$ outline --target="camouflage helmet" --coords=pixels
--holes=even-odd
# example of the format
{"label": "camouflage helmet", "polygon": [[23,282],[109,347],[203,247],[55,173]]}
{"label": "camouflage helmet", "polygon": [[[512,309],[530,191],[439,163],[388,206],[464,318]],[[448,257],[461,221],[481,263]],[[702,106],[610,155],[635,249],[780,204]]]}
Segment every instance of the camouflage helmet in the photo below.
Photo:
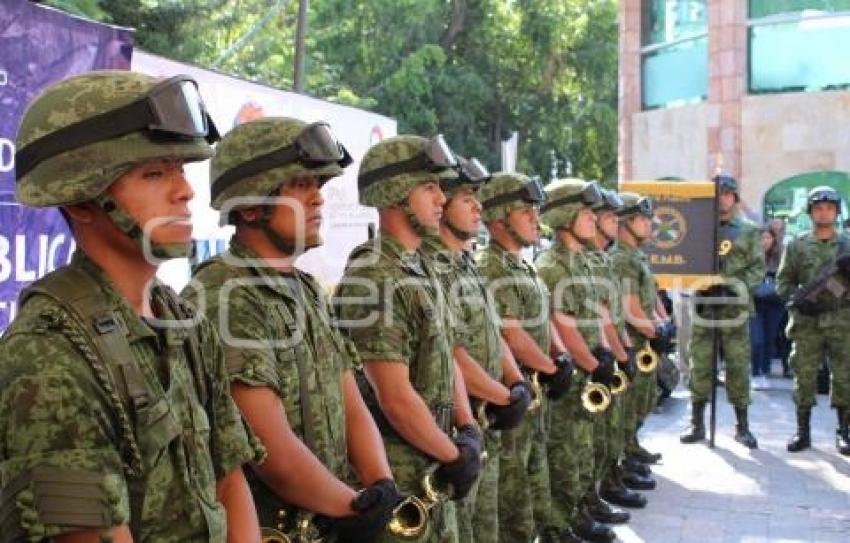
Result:
{"label": "camouflage helmet", "polygon": [[541,222],[553,229],[571,226],[580,211],[585,208],[592,208],[602,202],[602,196],[596,183],[573,178],[556,180],[546,186],[547,201],[541,211]]}
{"label": "camouflage helmet", "polygon": [[[50,148],[41,144],[61,130],[67,131],[82,122],[92,122],[102,115],[107,118],[110,113],[132,104],[142,98],[162,80],[140,73],[112,70],[85,73],[59,82],[49,87],[32,102],[24,113],[16,141],[18,167],[16,193],[18,201],[34,207],[58,206],[91,200],[99,196],[119,177],[134,166],[153,160],[176,159],[189,162],[203,160],[212,156],[212,149],[204,137],[170,138],[154,138],[148,130],[140,129],[117,136],[85,143],[78,147],[61,145]],[[33,151],[39,144],[43,148],[41,153]],[[21,159],[30,156],[27,161]]]}
{"label": "camouflage helmet", "polygon": [[654,214],[654,206],[652,201],[649,197],[630,192],[623,192],[619,194],[623,206],[617,212],[618,216],[626,218],[640,214],[649,218],[652,218]]}
{"label": "camouflage helmet", "polygon": [[816,187],[810,190],[807,196],[807,213],[811,214],[812,206],[817,203],[824,202],[834,203],[836,210],[840,212],[842,199],[837,190],[829,186],[824,185]]}
{"label": "camouflage helmet", "polygon": [[623,207],[623,203],[619,195],[616,191],[608,189],[600,189],[600,191],[602,198],[600,202],[593,206],[593,211],[598,214],[601,214],[605,212],[617,212]]}
{"label": "camouflage helmet", "polygon": [[226,134],[218,145],[210,166],[211,204],[212,209],[220,210],[229,199],[236,197],[266,197],[288,180],[303,175],[312,175],[318,177],[320,184],[342,174],[344,161],[324,163],[310,167],[297,160],[283,161],[274,158],[274,153],[294,145],[300,134],[308,127],[316,126],[294,118],[278,117],[265,117],[239,125]]}
{"label": "camouflage helmet", "polygon": [[[358,187],[359,201],[361,205],[381,208],[400,204],[406,200],[411,190],[420,184],[447,179],[455,179],[458,175],[455,169],[456,163],[453,153],[450,158],[453,164],[437,165],[428,165],[426,155],[429,147],[438,141],[445,147],[441,136],[430,140],[416,135],[399,135],[384,140],[371,147],[362,159],[358,175]],[[416,164],[420,157],[424,160],[420,165]]]}
{"label": "camouflage helmet", "polygon": [[496,172],[491,178],[478,192],[478,199],[482,205],[482,220],[487,223],[505,219],[513,210],[533,204],[541,204],[545,199],[545,194],[538,180],[517,172]]}
{"label": "camouflage helmet", "polygon": [[735,196],[735,200],[739,201],[740,198],[739,193],[739,186],[737,180],[729,174],[719,174],[714,177],[715,182],[717,185],[718,192],[732,192]]}

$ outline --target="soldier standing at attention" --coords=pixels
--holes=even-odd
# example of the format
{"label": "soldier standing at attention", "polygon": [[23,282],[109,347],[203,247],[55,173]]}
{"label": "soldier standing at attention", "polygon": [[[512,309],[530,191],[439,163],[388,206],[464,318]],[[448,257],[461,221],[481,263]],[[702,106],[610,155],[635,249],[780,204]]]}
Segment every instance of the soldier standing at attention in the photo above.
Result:
{"label": "soldier standing at attention", "polygon": [[737,420],[735,440],[751,449],[757,448],[757,441],[748,426],[748,406],[750,402],[750,348],[748,320],[754,309],[752,293],[764,276],[765,264],[758,229],[740,215],[738,207],[739,197],[737,180],[727,175],[719,175],[714,178],[717,185],[720,226],[719,236],[720,274],[723,282],[699,293],[696,302],[697,318],[694,323],[690,352],[692,356],[690,385],[691,389],[692,419],[689,429],[680,438],[681,443],[695,443],[705,438],[704,410],[711,393],[712,381],[712,350],[713,326],[720,337],[720,347],[725,361],[727,398],[734,408]]}
{"label": "soldier standing at attention", "polygon": [[[401,490],[423,497],[423,478],[432,475],[438,488],[451,484],[453,500],[463,499],[476,481],[481,466],[482,436],[471,414],[464,382],[453,359],[447,305],[439,282],[419,251],[423,237],[437,233],[446,199],[440,188],[440,180],[457,178],[455,157],[440,135],[430,140],[409,134],[385,139],[368,150],[361,164],[358,177],[359,203],[378,208],[380,235],[353,250],[335,296],[340,326],[357,347],[368,382],[363,382],[366,396],[382,434],[393,472]],[[417,541],[455,542],[458,538],[454,503],[442,501],[429,511],[427,530]],[[387,533],[380,541],[402,541],[397,533]]]}
{"label": "soldier standing at attention", "polygon": [[490,179],[490,174],[477,160],[458,157],[458,179],[441,179],[440,186],[447,198],[443,213],[438,236],[429,235],[423,241],[421,250],[439,278],[454,316],[452,330],[453,352],[464,379],[475,412],[484,431],[487,458],[477,484],[458,506],[459,539],[463,543],[493,543],[498,541],[499,456],[501,449],[501,431],[512,429],[521,423],[532,398],[532,391],[517,367],[515,361],[500,334],[499,319],[483,278],[467,246],[477,234],[481,224],[481,205],[477,198],[477,190]]}
{"label": "soldier standing at attention", "polygon": [[379,432],[360,395],[351,367],[356,364],[347,340],[334,328],[329,303],[316,279],[294,266],[299,255],[321,244],[322,184],[341,173],[352,160],[325,123],[308,124],[292,118],[268,117],[237,126],[220,141],[210,168],[212,207],[222,213],[222,219],[236,228],[228,251],[200,265],[185,293],[221,331],[232,394],[244,417],[269,454],[262,463],[252,464],[247,473],[264,535],[287,536],[293,540],[372,541],[382,532],[401,496],[393,483]]}
{"label": "soldier standing at attention", "polygon": [[[661,350],[660,342],[668,341],[675,333],[672,324],[662,322],[656,316],[656,292],[655,279],[650,269],[647,256],[639,247],[651,237],[653,208],[651,200],[633,193],[620,193],[622,205],[616,212],[619,218],[618,240],[610,252],[621,289],[622,305],[626,321],[626,330],[633,345],[638,351],[656,345],[655,349]],[[644,367],[637,372],[625,400],[624,423],[626,446],[625,457],[622,463],[622,480],[626,486],[635,490],[653,490],[656,484],[646,463],[657,462],[661,454],[654,455],[645,451],[638,441],[639,429],[656,404],[657,383],[656,370]]]}
{"label": "soldier standing at attention", "polygon": [[[608,542],[617,538],[612,529],[597,522],[590,513],[589,501],[596,501],[597,470],[596,461],[603,460],[594,449],[595,426],[602,433],[599,445],[605,446],[607,434],[604,413],[590,413],[582,403],[582,390],[587,383],[594,382],[610,388],[616,363],[615,356],[608,348],[608,341],[602,330],[604,320],[600,305],[599,284],[596,280],[587,249],[596,236],[596,217],[591,207],[602,202],[597,184],[577,179],[564,179],[553,182],[546,187],[547,200],[543,206],[541,220],[552,229],[555,237],[553,245],[539,255],[536,261],[541,277],[551,293],[551,317],[556,332],[581,371],[576,372],[574,389],[563,401],[553,405],[548,455],[550,468],[553,515],[561,532],[561,541],[581,541]],[[614,512],[601,503],[594,503],[597,515],[613,521]]]}
{"label": "soldier standing at attention", "polygon": [[[798,452],[811,447],[810,428],[811,409],[816,403],[817,373],[824,355],[828,356],[831,373],[831,405],[837,412],[836,446],[842,455],[850,455],[850,342],[848,338],[850,327],[850,300],[847,295],[850,279],[850,234],[839,231],[836,225],[841,207],[841,197],[835,189],[822,185],[809,191],[807,210],[812,220],[814,230],[801,234],[787,246],[782,257],[777,276],[777,290],[780,296],[787,300],[799,289],[806,288],[815,283],[835,282],[837,295],[826,288],[807,297],[805,302],[792,305],[788,336],[794,342],[790,362],[794,372],[794,398],[797,414],[797,432],[786,445],[789,452]],[[828,276],[825,271],[837,264],[834,272]]]}
{"label": "soldier standing at attention", "polygon": [[488,282],[501,323],[501,333],[517,362],[531,379],[546,384],[545,396],[539,386],[535,392],[536,405],[517,428],[502,431],[499,483],[499,540],[506,542],[531,542],[539,535],[544,535],[544,541],[558,541],[552,537],[549,471],[547,451],[549,400],[560,398],[569,390],[573,368],[568,356],[550,357],[552,334],[549,320],[548,291],[538,276],[534,266],[522,258],[521,250],[538,243],[540,231],[538,209],[546,197],[539,182],[520,173],[497,173],[478,193],[483,209],[482,216],[490,235],[490,243],[476,255],[481,270]]}
{"label": "soldier standing at attention", "polygon": [[104,71],[79,75],[52,85],[27,108],[17,137],[17,200],[33,207],[60,207],[78,246],[71,263],[36,282],[21,295],[21,311],[0,342],[0,541],[111,542],[257,542],[261,535],[241,464],[262,458],[262,448],[251,439],[229,394],[222,350],[212,325],[154,276],[161,261],[190,254],[192,225],[188,204],[194,194],[183,173],[183,164],[209,158],[218,135],[201,101],[195,82],[185,75],[159,80],[139,73]]}

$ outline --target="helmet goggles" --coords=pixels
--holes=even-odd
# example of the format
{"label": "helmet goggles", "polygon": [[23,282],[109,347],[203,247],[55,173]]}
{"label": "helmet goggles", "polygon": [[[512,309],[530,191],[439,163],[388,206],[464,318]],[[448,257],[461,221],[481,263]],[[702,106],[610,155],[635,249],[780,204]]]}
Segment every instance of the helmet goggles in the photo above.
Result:
{"label": "helmet goggles", "polygon": [[438,134],[428,142],[424,149],[411,158],[387,165],[368,172],[359,177],[359,188],[362,190],[383,179],[406,173],[423,171],[437,173],[447,169],[455,169],[458,165],[457,159],[441,134]]}
{"label": "helmet goggles", "polygon": [[113,139],[133,132],[148,131],[152,137],[167,140],[187,140],[203,138],[210,144],[219,140],[220,136],[199,94],[197,83],[188,75],[178,75],[159,82],[140,98],[126,105],[64,127],[48,134],[19,149],[16,154],[16,175],[19,180],[45,160],[62,153],[98,142]]}
{"label": "helmet goggles", "polygon": [[467,185],[471,185],[473,190],[477,190],[481,186],[491,179],[491,175],[488,169],[476,158],[467,159],[457,156],[458,165],[456,169],[459,175],[457,179],[447,179],[441,180],[441,187],[444,191],[453,189],[460,186]]}
{"label": "helmet goggles", "polygon": [[523,186],[517,190],[496,196],[482,203],[482,208],[487,209],[515,201],[523,201],[530,204],[536,205],[540,205],[547,199],[541,181],[537,177],[531,179]]}
{"label": "helmet goggles", "polygon": [[212,194],[219,194],[238,181],[270,170],[298,162],[306,168],[318,168],[335,163],[344,168],[352,163],[353,159],[344,146],[337,140],[328,123],[324,122],[317,122],[304,127],[295,139],[292,144],[270,152],[238,165],[226,171],[215,180],[211,188]]}
{"label": "helmet goggles", "polygon": [[600,205],[603,201],[603,196],[597,184],[595,183],[588,183],[580,192],[562,197],[557,199],[546,202],[541,211],[544,212],[563,205],[573,203],[580,203],[585,206],[593,207]]}
{"label": "helmet goggles", "polygon": [[617,192],[610,190],[602,190],[602,201],[593,207],[593,211],[613,211],[615,212],[625,205]]}
{"label": "helmet goggles", "polygon": [[651,199],[645,196],[641,196],[633,205],[621,207],[616,213],[619,216],[624,216],[636,214],[640,214],[650,218],[652,218],[654,214],[654,207]]}

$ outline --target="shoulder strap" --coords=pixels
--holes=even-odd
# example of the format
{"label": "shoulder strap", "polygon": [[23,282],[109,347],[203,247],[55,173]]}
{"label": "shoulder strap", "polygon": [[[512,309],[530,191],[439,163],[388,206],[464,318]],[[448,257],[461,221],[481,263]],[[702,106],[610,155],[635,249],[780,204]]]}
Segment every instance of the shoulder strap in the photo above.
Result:
{"label": "shoulder strap", "polygon": [[22,307],[34,293],[47,296],[60,306],[65,313],[55,312],[45,316],[78,350],[90,364],[97,379],[109,396],[121,425],[122,441],[127,464],[125,468],[129,476],[138,477],[142,476],[142,460],[132,427],[128,406],[135,412],[149,403],[150,399],[143,377],[138,367],[133,363],[134,357],[125,336],[125,324],[117,310],[110,304],[101,288],[89,274],[72,267],[66,267],[43,278],[26,289],[21,296]]}
{"label": "shoulder strap", "polygon": [[196,392],[202,405],[206,407],[210,398],[207,376],[208,372],[205,366],[199,339],[200,323],[195,323],[198,314],[191,305],[166,286],[157,287],[158,294],[163,296],[169,308],[178,320],[190,322],[195,325],[187,330],[186,339],[183,346],[194,379]]}

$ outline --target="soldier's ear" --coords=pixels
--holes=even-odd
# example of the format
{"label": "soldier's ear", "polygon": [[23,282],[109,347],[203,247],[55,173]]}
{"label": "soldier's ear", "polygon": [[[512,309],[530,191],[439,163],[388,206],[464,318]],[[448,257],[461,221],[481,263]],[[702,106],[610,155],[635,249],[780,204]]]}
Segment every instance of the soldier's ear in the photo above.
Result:
{"label": "soldier's ear", "polygon": [[82,202],[84,203],[66,205],[61,207],[60,210],[71,228],[73,229],[75,224],[91,224],[94,220],[95,213],[98,208],[93,202]]}

